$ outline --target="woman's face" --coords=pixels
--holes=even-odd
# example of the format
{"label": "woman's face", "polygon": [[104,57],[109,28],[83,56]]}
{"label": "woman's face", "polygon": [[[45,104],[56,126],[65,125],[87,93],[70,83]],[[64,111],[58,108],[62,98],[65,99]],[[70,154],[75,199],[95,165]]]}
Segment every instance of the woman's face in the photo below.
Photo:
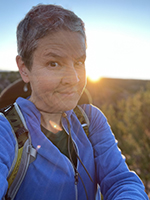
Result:
{"label": "woman's face", "polygon": [[25,82],[30,82],[31,86],[32,92],[31,96],[29,100],[33,102],[39,110],[53,113],[57,113],[72,109],[76,106],[79,99],[86,84],[85,65],[86,52],[85,39],[80,33],[62,30],[44,37],[38,41],[38,46],[33,55],[33,63],[31,71],[26,70],[27,74]]}

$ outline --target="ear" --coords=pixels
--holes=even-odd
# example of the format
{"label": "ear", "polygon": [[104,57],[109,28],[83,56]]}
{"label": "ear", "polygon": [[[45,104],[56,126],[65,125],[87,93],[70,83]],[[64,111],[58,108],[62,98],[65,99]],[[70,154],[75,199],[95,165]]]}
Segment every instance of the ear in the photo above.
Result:
{"label": "ear", "polygon": [[19,71],[20,74],[24,82],[26,83],[30,82],[29,77],[29,71],[22,60],[21,56],[17,55],[16,57],[16,61]]}

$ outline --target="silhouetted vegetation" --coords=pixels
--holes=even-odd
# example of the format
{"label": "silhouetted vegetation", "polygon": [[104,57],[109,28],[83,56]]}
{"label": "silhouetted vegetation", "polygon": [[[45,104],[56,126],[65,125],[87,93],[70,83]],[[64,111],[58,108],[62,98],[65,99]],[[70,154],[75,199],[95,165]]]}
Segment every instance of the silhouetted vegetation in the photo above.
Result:
{"label": "silhouetted vegetation", "polygon": [[14,82],[16,80],[20,78],[20,74],[17,72],[11,71],[13,72],[6,72],[8,71],[4,72],[1,71],[0,74],[0,92],[10,84]]}
{"label": "silhouetted vegetation", "polygon": [[[93,82],[87,81],[87,88],[91,95],[92,96],[93,104],[100,108],[105,114],[118,142],[120,148],[125,156],[130,169],[135,171],[140,176],[144,183],[146,188],[146,192],[150,194],[150,80],[134,80],[103,78],[98,82]],[[10,73],[6,72],[0,72],[0,92],[8,85],[19,78],[21,76],[16,72],[12,72]]]}

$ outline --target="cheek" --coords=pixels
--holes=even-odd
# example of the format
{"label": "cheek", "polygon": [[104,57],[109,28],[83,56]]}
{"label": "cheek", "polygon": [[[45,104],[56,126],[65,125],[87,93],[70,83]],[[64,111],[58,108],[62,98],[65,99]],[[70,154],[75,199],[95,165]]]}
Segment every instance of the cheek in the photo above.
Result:
{"label": "cheek", "polygon": [[86,71],[87,70],[83,69],[79,71],[78,74],[80,81],[81,86],[84,87],[85,86],[87,81],[86,78]]}
{"label": "cheek", "polygon": [[55,89],[57,84],[49,77],[45,76],[37,76],[39,77],[34,77],[31,82],[31,87],[33,92],[34,91],[36,93],[38,93],[38,95],[43,95],[54,91]]}

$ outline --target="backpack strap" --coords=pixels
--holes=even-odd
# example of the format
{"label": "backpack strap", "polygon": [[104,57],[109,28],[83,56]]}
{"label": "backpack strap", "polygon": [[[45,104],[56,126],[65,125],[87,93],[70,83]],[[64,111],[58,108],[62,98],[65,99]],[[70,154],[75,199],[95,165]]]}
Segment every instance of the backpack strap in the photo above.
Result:
{"label": "backpack strap", "polygon": [[88,138],[89,132],[89,127],[90,123],[87,115],[83,109],[82,110],[81,106],[77,105],[74,109],[74,113],[75,113],[83,128]]}
{"label": "backpack strap", "polygon": [[15,196],[24,178],[29,165],[29,164],[35,160],[37,151],[32,147],[31,142],[31,138],[28,130],[23,116],[19,107],[19,106],[15,103],[3,109],[1,109],[1,113],[0,114],[4,116],[9,122],[12,128],[12,131],[16,141],[15,152],[15,157],[14,159],[7,178],[8,182],[8,190],[5,199],[14,199]]}

